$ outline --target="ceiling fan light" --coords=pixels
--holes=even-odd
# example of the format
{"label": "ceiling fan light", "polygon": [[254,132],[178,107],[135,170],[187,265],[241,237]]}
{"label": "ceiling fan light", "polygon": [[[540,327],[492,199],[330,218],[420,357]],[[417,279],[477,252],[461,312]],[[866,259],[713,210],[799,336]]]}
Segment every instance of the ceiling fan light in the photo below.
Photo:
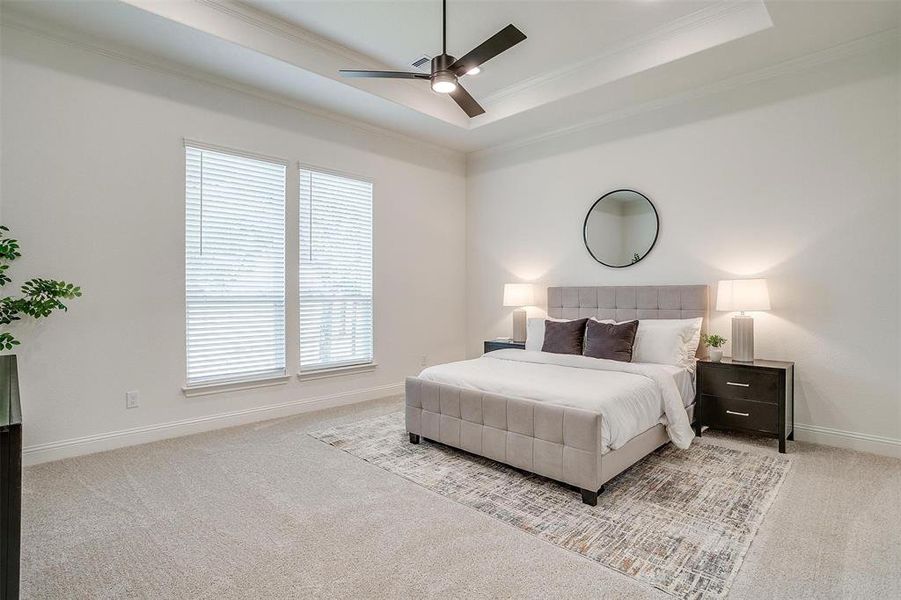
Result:
{"label": "ceiling fan light", "polygon": [[478,75],[481,71],[480,67],[479,66],[475,66],[468,70],[465,74],[468,75]]}
{"label": "ceiling fan light", "polygon": [[453,92],[457,87],[455,83],[448,81],[438,81],[433,83],[432,87],[433,91],[438,93],[447,94]]}
{"label": "ceiling fan light", "polygon": [[455,91],[457,87],[456,78],[453,74],[446,72],[441,72],[434,76],[431,81],[432,90],[438,93],[447,94]]}

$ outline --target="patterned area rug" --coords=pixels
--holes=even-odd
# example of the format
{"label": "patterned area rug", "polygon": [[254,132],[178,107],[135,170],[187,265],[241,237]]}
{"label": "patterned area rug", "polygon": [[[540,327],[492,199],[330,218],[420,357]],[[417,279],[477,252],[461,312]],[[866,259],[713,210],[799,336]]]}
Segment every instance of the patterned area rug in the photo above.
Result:
{"label": "patterned area rug", "polygon": [[680,451],[668,444],[606,484],[595,508],[582,503],[578,492],[557,482],[425,440],[419,446],[408,443],[402,412],[392,414],[310,433],[314,437],[362,459],[563,548],[568,549],[675,596],[686,598],[717,598],[725,596],[762,521],[790,467],[790,459],[782,455],[760,455],[697,442],[687,451]]}

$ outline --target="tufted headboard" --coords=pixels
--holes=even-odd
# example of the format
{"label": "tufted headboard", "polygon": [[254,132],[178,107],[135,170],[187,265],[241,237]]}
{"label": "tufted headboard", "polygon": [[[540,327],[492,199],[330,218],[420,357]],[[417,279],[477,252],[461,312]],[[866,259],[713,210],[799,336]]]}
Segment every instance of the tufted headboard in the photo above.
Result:
{"label": "tufted headboard", "polygon": [[[703,317],[702,334],[707,332],[709,316],[708,311],[708,285],[671,285],[667,286],[610,286],[588,287],[548,287],[547,292],[547,313],[549,317],[570,319],[588,317],[621,321],[636,319],[673,319]],[[696,356],[705,357],[708,350],[700,343]]]}

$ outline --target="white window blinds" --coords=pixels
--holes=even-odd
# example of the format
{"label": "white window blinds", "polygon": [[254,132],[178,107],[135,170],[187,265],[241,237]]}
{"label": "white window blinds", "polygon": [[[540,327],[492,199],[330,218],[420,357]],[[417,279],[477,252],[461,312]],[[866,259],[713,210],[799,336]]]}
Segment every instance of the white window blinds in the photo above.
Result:
{"label": "white window blinds", "polygon": [[285,375],[285,227],[286,165],[200,148],[186,146],[186,290],[187,384],[192,385],[226,382]]}
{"label": "white window blinds", "polygon": [[370,182],[302,168],[300,172],[300,371],[306,371],[371,363],[373,358],[372,237],[372,186]]}

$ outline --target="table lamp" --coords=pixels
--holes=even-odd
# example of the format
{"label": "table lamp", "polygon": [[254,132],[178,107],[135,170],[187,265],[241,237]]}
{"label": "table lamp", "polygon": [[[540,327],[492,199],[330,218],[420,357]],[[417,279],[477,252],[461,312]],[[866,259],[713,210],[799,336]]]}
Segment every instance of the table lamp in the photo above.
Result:
{"label": "table lamp", "polygon": [[524,307],[529,306],[534,304],[534,294],[532,284],[514,283],[509,283],[504,285],[504,291],[503,306],[508,307],[517,307],[513,312],[513,342],[524,342],[526,338],[526,329],[527,313]]}
{"label": "table lamp", "polygon": [[754,344],[753,317],[745,315],[745,311],[765,311],[771,308],[767,284],[765,279],[747,279],[745,280],[722,280],[718,282],[716,310],[730,312],[739,311],[740,315],[734,315],[732,319],[732,360],[739,362],[754,362]]}

